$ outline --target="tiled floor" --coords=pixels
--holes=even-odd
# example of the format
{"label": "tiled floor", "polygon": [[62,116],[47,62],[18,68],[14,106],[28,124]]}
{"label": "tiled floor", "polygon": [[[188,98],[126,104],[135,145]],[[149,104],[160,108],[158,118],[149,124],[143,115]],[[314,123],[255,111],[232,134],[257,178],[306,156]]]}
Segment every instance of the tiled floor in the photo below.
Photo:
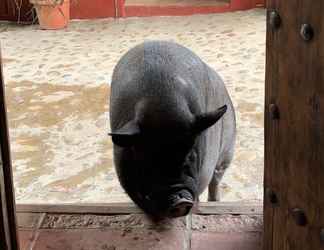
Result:
{"label": "tiled floor", "polygon": [[262,220],[260,216],[244,215],[204,215],[192,215],[182,218],[158,224],[154,224],[142,214],[118,215],[75,215],[59,214],[36,214],[20,213],[18,217],[19,225],[19,231],[21,246],[21,250],[133,250],[210,250],[261,250],[262,226]]}

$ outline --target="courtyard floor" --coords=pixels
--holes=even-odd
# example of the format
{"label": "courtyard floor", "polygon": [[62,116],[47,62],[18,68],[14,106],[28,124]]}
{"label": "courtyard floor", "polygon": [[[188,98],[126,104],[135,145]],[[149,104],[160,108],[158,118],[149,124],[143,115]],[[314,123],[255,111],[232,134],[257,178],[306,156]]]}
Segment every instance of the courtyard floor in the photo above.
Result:
{"label": "courtyard floor", "polygon": [[238,135],[235,158],[221,185],[221,199],[225,201],[246,200],[261,200],[263,193],[263,125],[266,15],[264,9],[256,9],[250,11],[182,17],[160,17],[94,20],[88,21],[72,21],[66,30],[56,31],[43,31],[36,26],[18,26],[0,22],[0,39],[4,61],[4,70],[14,173],[14,179],[17,203],[118,202],[129,200],[119,185],[113,166],[112,143],[107,134],[109,130],[108,105],[111,76],[113,68],[119,59],[128,49],[145,40],[159,39],[175,41],[193,50],[222,76],[232,98],[236,110],[238,129]]}

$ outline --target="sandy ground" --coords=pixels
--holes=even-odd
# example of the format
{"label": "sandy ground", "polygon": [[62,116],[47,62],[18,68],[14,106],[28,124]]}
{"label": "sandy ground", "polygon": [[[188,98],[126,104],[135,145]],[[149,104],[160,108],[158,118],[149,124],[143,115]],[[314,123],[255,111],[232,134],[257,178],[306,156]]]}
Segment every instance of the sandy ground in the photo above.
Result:
{"label": "sandy ground", "polygon": [[237,112],[238,136],[234,161],[223,180],[221,194],[222,200],[262,200],[263,178],[263,117],[264,95],[265,33],[265,11],[260,9],[250,11],[210,15],[199,15],[187,17],[163,17],[95,20],[89,21],[73,21],[67,29],[62,31],[41,31],[36,25],[21,27],[0,23],[0,40],[2,44],[6,89],[15,183],[17,203],[110,202],[128,201],[119,184],[113,167],[112,156],[112,145],[107,133],[109,129],[108,111],[109,87],[112,71],[119,58],[131,47],[146,40],[159,39],[175,41],[193,50],[222,76],[233,100]]}

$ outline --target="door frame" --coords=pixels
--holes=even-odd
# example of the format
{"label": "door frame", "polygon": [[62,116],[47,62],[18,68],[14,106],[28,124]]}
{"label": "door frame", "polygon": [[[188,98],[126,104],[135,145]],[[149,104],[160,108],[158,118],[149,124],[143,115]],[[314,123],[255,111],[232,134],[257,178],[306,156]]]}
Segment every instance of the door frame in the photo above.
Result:
{"label": "door frame", "polygon": [[7,114],[5,98],[5,88],[2,68],[1,45],[0,47],[0,153],[0,162],[1,166],[0,171],[0,200],[1,204],[0,209],[0,249],[7,250],[19,250],[19,243],[17,230],[16,215],[15,197],[13,184],[13,180],[11,160],[9,138],[9,134],[7,118]]}

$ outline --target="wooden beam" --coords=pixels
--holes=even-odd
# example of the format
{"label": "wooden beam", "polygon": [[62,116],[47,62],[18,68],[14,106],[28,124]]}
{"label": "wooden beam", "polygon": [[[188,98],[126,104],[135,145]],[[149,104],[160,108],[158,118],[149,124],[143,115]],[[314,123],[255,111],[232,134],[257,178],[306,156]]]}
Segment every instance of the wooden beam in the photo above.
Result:
{"label": "wooden beam", "polygon": [[17,204],[17,212],[22,213],[22,212],[31,213],[52,213],[73,214],[121,214],[142,213],[141,210],[131,203],[119,203],[101,204],[98,203],[94,204]]}
{"label": "wooden beam", "polygon": [[206,215],[219,214],[219,215],[223,214],[240,215],[262,215],[263,213],[263,207],[261,201],[260,203],[254,202],[206,202],[204,203],[200,203],[195,209],[194,207],[193,213],[197,214]]}
{"label": "wooden beam", "polygon": [[9,134],[7,122],[7,117],[5,99],[5,87],[2,70],[1,47],[0,48],[0,148],[1,154],[0,161],[1,165],[0,176],[1,205],[0,220],[0,235],[1,239],[0,243],[1,249],[8,250],[15,250],[19,249],[18,239],[16,225],[16,216],[15,203],[13,183],[9,139]]}
{"label": "wooden beam", "polygon": [[[46,204],[23,204],[17,205],[17,212],[22,213],[52,213],[75,214],[134,214],[143,213],[137,206],[132,203],[113,203],[99,204],[95,204],[60,204],[56,205]],[[253,203],[231,202],[208,202],[206,203],[201,203],[193,209],[193,213],[198,214],[232,214],[261,215],[263,210],[261,203]]]}

